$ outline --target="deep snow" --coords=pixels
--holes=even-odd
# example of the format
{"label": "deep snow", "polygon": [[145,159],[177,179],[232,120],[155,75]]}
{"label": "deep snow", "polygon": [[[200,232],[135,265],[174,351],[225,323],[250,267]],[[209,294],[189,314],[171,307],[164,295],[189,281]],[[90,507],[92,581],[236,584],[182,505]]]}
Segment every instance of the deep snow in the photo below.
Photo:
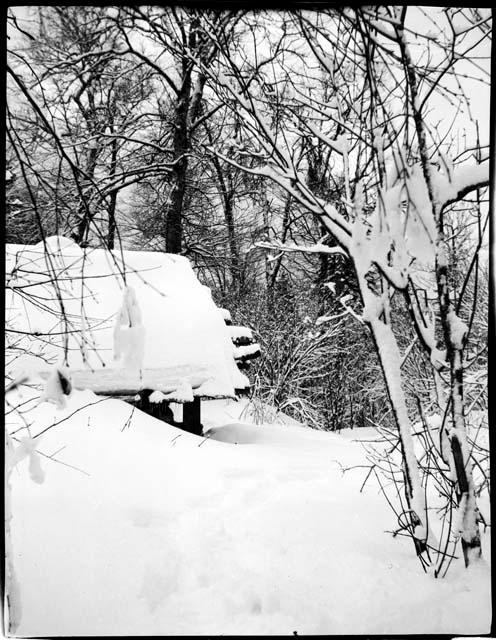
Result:
{"label": "deep snow", "polygon": [[[207,438],[192,436],[116,400],[98,398],[90,392],[74,392],[64,410],[45,402],[32,409],[25,405],[32,435],[67,416],[74,415],[37,438],[39,451],[63,462],[78,467],[80,471],[40,457],[46,480],[38,485],[29,478],[27,458],[18,464],[11,476],[13,509],[12,536],[15,569],[20,586],[21,622],[16,635],[37,637],[62,635],[289,634],[391,634],[421,633],[484,634],[490,630],[490,570],[486,561],[466,572],[460,559],[442,581],[424,574],[413,554],[410,540],[385,533],[397,523],[372,482],[360,493],[365,469],[348,470],[343,476],[340,465],[364,464],[363,448],[353,439],[373,436],[369,429],[331,434],[287,424],[253,424],[245,401],[220,400],[202,403]],[[484,534],[484,557],[489,561],[489,534]],[[7,415],[8,431],[16,430],[14,414]],[[9,401],[20,402],[16,392]]]}

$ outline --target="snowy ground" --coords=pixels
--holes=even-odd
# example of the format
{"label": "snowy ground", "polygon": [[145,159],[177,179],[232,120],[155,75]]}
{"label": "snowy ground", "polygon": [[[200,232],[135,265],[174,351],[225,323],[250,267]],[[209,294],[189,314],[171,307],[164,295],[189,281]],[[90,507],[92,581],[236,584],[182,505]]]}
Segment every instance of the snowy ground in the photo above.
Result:
{"label": "snowy ground", "polygon": [[[68,408],[60,411],[46,402],[27,414],[33,434],[90,402],[101,401],[80,411],[42,435],[38,450],[49,455],[64,447],[55,458],[84,472],[41,458],[46,480],[41,485],[30,480],[27,459],[19,463],[11,475],[13,506],[12,535],[16,575],[20,584],[21,623],[15,635],[26,636],[229,634],[397,634],[423,633],[480,634],[490,632],[490,568],[485,562],[468,572],[459,560],[443,581],[424,575],[407,538],[393,538],[384,531],[395,527],[394,517],[372,483],[360,494],[365,470],[352,470],[343,475],[339,465],[363,464],[363,448],[352,439],[371,432],[322,433],[292,425],[251,425],[242,404],[224,400],[204,404],[203,423],[211,429],[209,439],[192,436],[135,410],[130,421],[131,407],[117,400],[102,400],[87,392],[73,392]],[[489,536],[484,536],[484,557],[489,558]],[[6,418],[9,431],[14,430],[12,413]]]}

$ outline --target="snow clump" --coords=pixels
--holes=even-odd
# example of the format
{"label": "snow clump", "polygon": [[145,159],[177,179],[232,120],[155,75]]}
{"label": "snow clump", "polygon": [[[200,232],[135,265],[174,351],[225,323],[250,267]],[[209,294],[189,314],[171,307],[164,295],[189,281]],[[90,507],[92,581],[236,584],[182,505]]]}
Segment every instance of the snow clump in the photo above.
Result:
{"label": "snow clump", "polygon": [[117,318],[114,330],[114,360],[122,359],[124,368],[141,370],[143,364],[144,354],[145,329],[142,323],[142,318],[136,295],[133,288],[128,286],[124,292],[123,302]]}

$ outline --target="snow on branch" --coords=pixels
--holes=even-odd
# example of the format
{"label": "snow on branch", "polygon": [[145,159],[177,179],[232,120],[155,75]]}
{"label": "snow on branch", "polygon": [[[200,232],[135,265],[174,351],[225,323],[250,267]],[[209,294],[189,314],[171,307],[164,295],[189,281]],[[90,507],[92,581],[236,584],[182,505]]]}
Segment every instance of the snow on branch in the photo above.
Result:
{"label": "snow on branch", "polygon": [[300,252],[326,254],[340,254],[348,258],[347,252],[339,246],[330,247],[321,243],[305,246],[292,243],[281,243],[283,242],[273,241],[263,241],[257,242],[251,247],[255,247],[280,251],[291,252]]}
{"label": "snow on branch", "polygon": [[344,154],[346,147],[346,136],[342,135],[337,138],[338,139],[333,140],[321,130],[313,126],[311,122],[307,121],[306,120],[305,124],[308,129],[317,137],[322,141],[329,147],[334,151],[342,155]]}
{"label": "snow on branch", "polygon": [[346,248],[350,245],[351,227],[348,221],[338,212],[334,206],[315,195],[298,172],[292,172],[279,166],[266,164],[262,166],[249,167],[239,163],[212,146],[207,146],[206,149],[228,164],[249,174],[267,178],[279,185],[298,202],[319,217],[330,233],[334,236],[341,246]]}
{"label": "snow on branch", "polygon": [[446,176],[436,175],[436,184],[438,192],[438,199],[440,204],[443,208],[461,199],[471,192],[479,188],[486,187],[489,183],[489,160],[479,164],[461,167],[454,170],[453,174],[449,180]]}

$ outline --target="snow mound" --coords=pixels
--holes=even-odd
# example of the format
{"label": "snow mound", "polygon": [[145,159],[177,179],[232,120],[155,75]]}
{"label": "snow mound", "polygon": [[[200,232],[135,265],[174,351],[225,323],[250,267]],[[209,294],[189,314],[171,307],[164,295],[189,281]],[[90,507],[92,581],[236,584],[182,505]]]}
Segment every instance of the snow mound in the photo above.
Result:
{"label": "snow mound", "polygon": [[284,432],[284,427],[279,427],[271,425],[266,425],[262,426],[239,422],[222,425],[208,429],[205,433],[206,437],[222,442],[235,444],[274,443],[279,443],[283,444],[287,438],[287,433]]}
{"label": "snow mound", "polygon": [[[409,540],[384,534],[396,526],[396,520],[375,487],[368,485],[360,492],[365,470],[352,468],[344,475],[340,466],[364,465],[364,451],[347,437],[293,426],[250,425],[239,421],[240,403],[222,400],[204,404],[211,423],[209,432],[223,441],[195,436],[157,420],[120,401],[98,397],[90,392],[73,391],[62,410],[45,401],[24,413],[43,464],[44,484],[39,484],[30,477],[31,440],[24,442],[21,457],[9,478],[12,486],[12,552],[19,590],[10,594],[20,601],[21,618],[16,632],[20,637],[184,635],[307,635],[403,635],[411,633],[486,634],[490,624],[490,571],[486,564],[465,572],[462,559],[456,560],[445,581],[425,576],[415,558]],[[23,418],[10,414],[9,429],[15,438],[23,438]],[[10,401],[15,405],[31,397],[30,389],[22,398],[12,391]],[[229,442],[235,439],[254,446],[234,446]],[[488,533],[483,540],[485,555],[489,541]],[[354,430],[350,438],[360,437],[360,430]]]}

